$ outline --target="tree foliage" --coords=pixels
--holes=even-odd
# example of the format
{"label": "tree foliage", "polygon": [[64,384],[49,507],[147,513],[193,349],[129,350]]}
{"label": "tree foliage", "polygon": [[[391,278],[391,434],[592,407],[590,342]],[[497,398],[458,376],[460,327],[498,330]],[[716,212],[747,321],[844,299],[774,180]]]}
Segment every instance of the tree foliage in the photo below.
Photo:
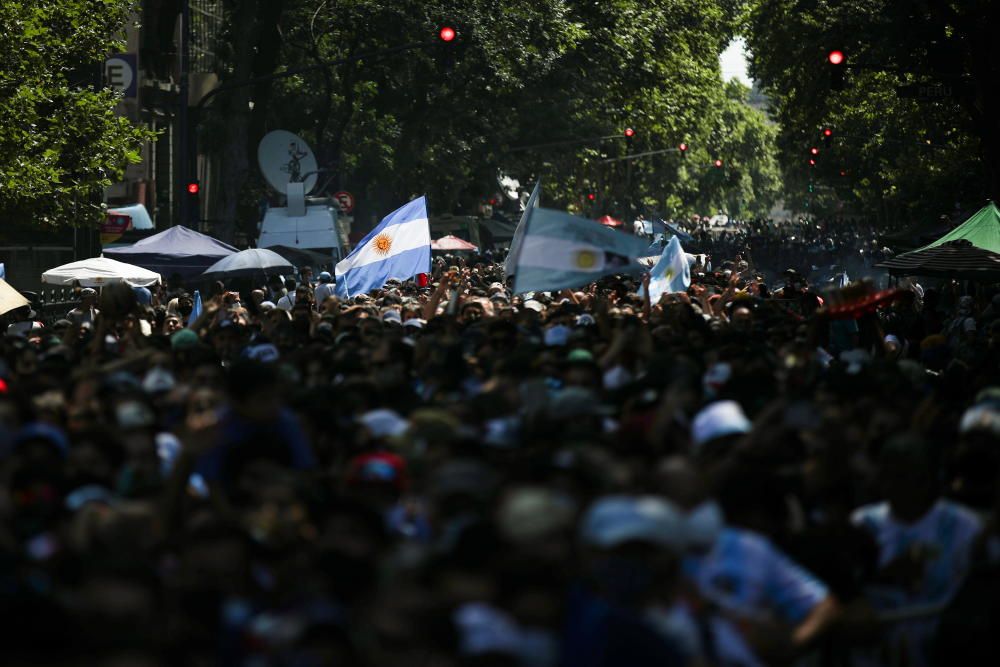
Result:
{"label": "tree foliage", "polygon": [[132,8],[131,0],[0,0],[0,127],[0,220],[7,222],[30,222],[45,226],[95,223],[102,219],[101,195],[103,188],[121,179],[126,164],[140,162],[139,148],[147,134],[113,112],[117,101],[112,91],[99,89],[100,65],[109,54],[121,49],[124,24]]}
{"label": "tree foliage", "polygon": [[[247,137],[244,150],[251,151],[265,129],[283,128],[303,134],[335,177],[330,188],[351,189],[357,196],[362,220],[385,212],[413,194],[427,192],[435,212],[468,213],[497,190],[497,173],[506,173],[526,183],[543,177],[547,206],[583,208],[582,194],[589,189],[600,196],[587,213],[656,213],[673,215],[719,207],[751,213],[769,206],[777,187],[773,156],[773,131],[761,114],[745,105],[746,92],[725,87],[717,58],[734,33],[740,3],[721,0],[617,0],[608,3],[573,0],[286,0],[279,24],[280,50],[273,70],[253,72],[258,75],[323,63],[338,63],[275,81],[268,92],[270,104],[253,104],[258,132]],[[442,24],[458,28],[458,42],[347,62],[343,60],[405,44],[431,41]],[[205,124],[206,136],[223,137],[235,113],[252,113],[227,106]],[[627,155],[675,148],[682,140],[692,147],[686,161],[674,150],[628,161],[608,162]],[[712,172],[711,159],[726,154],[725,179]],[[246,189],[252,198],[263,192],[252,169]],[[620,133],[629,125],[638,133],[629,148]],[[232,12],[257,0],[232,0]]]}
{"label": "tree foliage", "polygon": [[[745,28],[752,55],[751,71],[772,100],[772,112],[782,129],[779,141],[786,184],[800,208],[811,199],[806,186],[811,180],[817,186],[811,202],[822,211],[842,205],[877,216],[885,222],[903,222],[915,218],[935,218],[959,202],[966,208],[977,208],[987,196],[1000,194],[1000,92],[995,85],[999,74],[990,33],[1000,7],[984,0],[895,2],[889,0],[760,0],[753,3]],[[847,85],[843,91],[832,91],[826,56],[832,48],[847,53]],[[901,98],[896,87],[912,84],[937,85],[951,89],[953,96],[922,100]],[[811,145],[822,149],[811,179],[807,151]],[[830,149],[819,143],[823,126],[835,130]]]}

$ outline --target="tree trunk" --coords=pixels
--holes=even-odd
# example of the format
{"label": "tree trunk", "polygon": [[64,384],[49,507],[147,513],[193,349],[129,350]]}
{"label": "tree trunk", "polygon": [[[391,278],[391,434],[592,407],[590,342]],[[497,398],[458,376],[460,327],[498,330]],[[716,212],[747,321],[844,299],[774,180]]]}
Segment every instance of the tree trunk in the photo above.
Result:
{"label": "tree trunk", "polygon": [[[255,119],[254,128],[260,132],[263,128],[262,117],[266,110],[270,85],[264,84],[253,87],[236,88],[219,96],[217,113],[226,120],[221,126],[224,137],[217,156],[219,163],[218,190],[212,200],[213,205],[210,217],[214,234],[223,242],[234,243],[239,226],[239,205],[251,168],[250,156],[259,137],[251,137],[251,115]],[[243,81],[272,72],[278,57],[279,47],[275,29],[284,5],[284,0],[240,0],[232,14],[231,50],[232,56],[232,73],[225,83]],[[255,110],[252,115],[249,104],[252,99],[255,103]]]}

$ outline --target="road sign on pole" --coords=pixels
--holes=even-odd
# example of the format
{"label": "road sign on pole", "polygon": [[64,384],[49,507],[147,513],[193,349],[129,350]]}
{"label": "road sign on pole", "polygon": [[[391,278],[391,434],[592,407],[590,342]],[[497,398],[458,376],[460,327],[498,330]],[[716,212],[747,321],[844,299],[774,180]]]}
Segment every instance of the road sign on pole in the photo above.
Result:
{"label": "road sign on pole", "polygon": [[335,201],[337,202],[340,209],[343,213],[351,213],[355,206],[355,201],[354,197],[351,193],[344,191],[338,191],[333,196]]}
{"label": "road sign on pole", "polygon": [[933,82],[933,83],[898,86],[896,90],[898,97],[905,99],[913,99],[925,101],[930,101],[955,98],[970,92],[968,84],[964,82],[949,83]]}

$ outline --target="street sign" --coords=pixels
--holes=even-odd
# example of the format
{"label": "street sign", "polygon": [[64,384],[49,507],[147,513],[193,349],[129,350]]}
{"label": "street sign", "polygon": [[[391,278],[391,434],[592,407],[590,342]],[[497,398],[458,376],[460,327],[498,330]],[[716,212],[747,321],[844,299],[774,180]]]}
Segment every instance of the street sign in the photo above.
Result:
{"label": "street sign", "polygon": [[351,193],[344,191],[338,191],[333,196],[341,211],[345,213],[351,213],[355,206],[355,201],[354,197]]}
{"label": "street sign", "polygon": [[963,82],[948,84],[937,82],[936,83],[916,84],[898,86],[896,90],[898,97],[904,99],[912,99],[930,101],[955,98],[967,93],[969,87],[967,83]]}
{"label": "street sign", "polygon": [[112,88],[122,93],[127,98],[137,98],[138,79],[137,56],[133,53],[114,54],[105,61],[104,72],[106,83]]}

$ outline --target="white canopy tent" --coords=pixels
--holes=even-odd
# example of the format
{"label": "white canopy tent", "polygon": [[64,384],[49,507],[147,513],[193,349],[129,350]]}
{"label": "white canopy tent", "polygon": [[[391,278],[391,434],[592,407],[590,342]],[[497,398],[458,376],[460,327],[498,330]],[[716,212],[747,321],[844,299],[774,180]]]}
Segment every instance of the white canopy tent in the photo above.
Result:
{"label": "white canopy tent", "polygon": [[97,257],[74,262],[50,269],[42,274],[42,283],[68,286],[77,281],[83,287],[96,287],[121,282],[138,287],[144,287],[156,284],[162,280],[160,274],[137,266],[102,257]]}

